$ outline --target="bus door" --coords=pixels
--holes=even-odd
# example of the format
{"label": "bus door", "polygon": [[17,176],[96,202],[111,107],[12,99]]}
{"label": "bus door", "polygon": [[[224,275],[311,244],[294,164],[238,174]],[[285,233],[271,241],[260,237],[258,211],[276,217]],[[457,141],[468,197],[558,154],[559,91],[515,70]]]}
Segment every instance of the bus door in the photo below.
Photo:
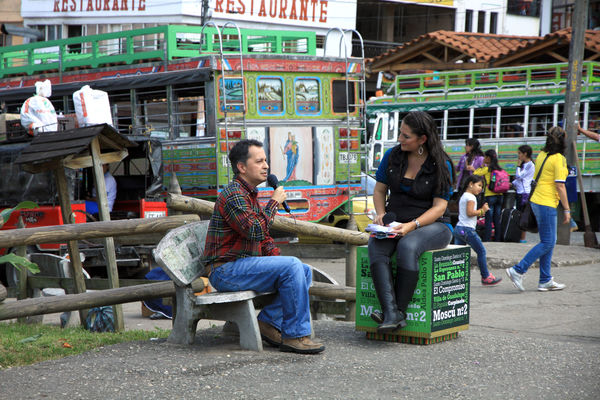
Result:
{"label": "bus door", "polygon": [[394,112],[390,113],[378,113],[376,119],[374,126],[372,144],[369,150],[369,170],[377,170],[386,149],[396,144],[398,136],[399,116],[399,112]]}

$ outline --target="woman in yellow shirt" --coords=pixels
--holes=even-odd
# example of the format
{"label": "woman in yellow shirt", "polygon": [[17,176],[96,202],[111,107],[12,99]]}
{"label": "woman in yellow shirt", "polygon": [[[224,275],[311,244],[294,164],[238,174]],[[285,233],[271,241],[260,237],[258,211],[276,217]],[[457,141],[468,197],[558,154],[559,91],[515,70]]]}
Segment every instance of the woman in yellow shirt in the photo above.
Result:
{"label": "woman in yellow shirt", "polygon": [[500,229],[503,197],[501,193],[494,192],[489,189],[489,185],[491,178],[492,171],[499,170],[503,170],[503,168],[499,166],[496,150],[490,149],[484,152],[484,166],[473,171],[474,175],[480,175],[485,177],[486,184],[484,196],[485,196],[485,201],[488,205],[489,209],[485,214],[485,229],[483,237],[484,242],[491,240],[492,228],[492,222],[494,226],[494,240],[497,242],[501,241],[501,227]]}
{"label": "woman in yellow shirt", "polygon": [[539,229],[540,242],[530,250],[520,262],[506,271],[514,286],[521,291],[525,290],[522,283],[524,275],[530,266],[538,259],[540,260],[540,274],[538,286],[539,291],[563,290],[566,285],[555,282],[551,274],[551,259],[557,236],[557,208],[559,200],[564,209],[563,224],[570,223],[570,210],[565,187],[565,183],[568,171],[564,154],[566,148],[565,141],[565,131],[559,127],[553,127],[548,132],[545,146],[535,160],[535,177],[542,167],[542,163],[546,160],[534,192],[530,199],[531,207],[537,221]]}

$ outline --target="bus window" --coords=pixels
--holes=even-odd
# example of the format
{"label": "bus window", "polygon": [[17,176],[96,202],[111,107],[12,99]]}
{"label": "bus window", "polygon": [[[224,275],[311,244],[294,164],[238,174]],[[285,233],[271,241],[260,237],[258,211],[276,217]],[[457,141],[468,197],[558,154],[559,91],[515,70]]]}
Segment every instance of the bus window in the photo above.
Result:
{"label": "bus window", "polygon": [[213,136],[215,130],[206,130],[205,105],[205,90],[204,81],[199,83],[178,86],[173,88],[172,113],[172,119],[174,138]]}
{"label": "bus window", "polygon": [[395,141],[396,139],[396,134],[395,130],[397,125],[398,118],[398,114],[396,111],[395,113],[389,114],[388,123],[387,141]]}
{"label": "bus window", "polygon": [[346,80],[332,80],[332,97],[333,113],[346,113],[346,107],[348,106],[348,113],[354,113],[355,111],[354,101],[355,97],[355,86],[351,82],[348,86],[348,96],[350,100],[348,104],[346,97]]}
{"label": "bus window", "polygon": [[284,94],[283,82],[282,78],[270,77],[262,77],[257,79],[258,114],[263,115],[281,115],[284,113],[283,92]]}
{"label": "bus window", "polygon": [[320,80],[316,78],[299,78],[295,80],[295,89],[296,113],[299,115],[317,115],[321,113],[320,98],[321,98],[320,91]]}

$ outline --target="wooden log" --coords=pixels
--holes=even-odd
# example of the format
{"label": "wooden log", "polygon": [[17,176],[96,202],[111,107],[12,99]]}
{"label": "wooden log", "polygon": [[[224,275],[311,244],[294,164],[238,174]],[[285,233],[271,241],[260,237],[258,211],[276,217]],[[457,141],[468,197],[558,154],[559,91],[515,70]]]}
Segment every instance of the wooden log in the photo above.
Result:
{"label": "wooden log", "polygon": [[0,303],[7,298],[7,291],[6,287],[4,287],[1,283],[0,286]]}
{"label": "wooden log", "polygon": [[29,245],[47,243],[63,243],[70,240],[81,240],[111,236],[123,236],[135,234],[144,234],[164,232],[188,223],[199,221],[199,217],[195,215],[181,215],[157,218],[135,219],[98,222],[91,222],[83,224],[76,224],[40,227],[0,231],[0,248],[11,248],[18,245]]}
{"label": "wooden log", "polygon": [[309,290],[309,294],[312,295],[328,299],[340,299],[350,301],[356,301],[356,289],[352,287],[343,286],[337,285],[321,282],[313,282]]}
{"label": "wooden log", "polygon": [[[83,309],[100,306],[106,306],[163,297],[173,297],[175,294],[175,287],[172,281],[164,281],[166,282],[155,283],[89,292],[78,294],[72,294],[60,296],[32,298],[18,301],[6,302],[0,304],[0,320],[3,320],[27,316],[62,312]],[[200,278],[192,284],[193,291],[198,292],[204,290],[204,283]]]}
{"label": "wooden log", "polygon": [[[304,221],[296,220],[286,217],[276,216],[273,222],[272,228],[288,232],[298,233],[326,238],[355,245],[366,245],[368,242],[369,234],[357,231],[352,231]],[[171,209],[187,212],[193,212],[198,214],[209,215],[213,213],[214,203],[208,201],[175,194],[168,194],[167,199],[167,204]]]}

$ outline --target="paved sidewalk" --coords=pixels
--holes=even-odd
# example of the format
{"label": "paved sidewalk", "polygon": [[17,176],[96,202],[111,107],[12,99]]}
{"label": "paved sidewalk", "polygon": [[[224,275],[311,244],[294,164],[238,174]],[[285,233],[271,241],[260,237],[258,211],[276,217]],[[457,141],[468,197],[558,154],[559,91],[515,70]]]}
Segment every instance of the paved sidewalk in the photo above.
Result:
{"label": "paved sidewalk", "polygon": [[[223,335],[219,325],[201,324],[194,346],[180,346],[158,341],[125,343],[100,349],[78,356],[0,371],[0,391],[2,398],[19,399],[45,398],[52,399],[76,398],[97,399],[264,399],[492,399],[595,399],[600,398],[600,289],[600,251],[579,246],[556,246],[552,271],[556,280],[567,285],[566,290],[555,292],[537,292],[538,269],[532,269],[525,275],[525,292],[516,291],[501,268],[521,258],[533,244],[486,243],[490,264],[504,280],[497,287],[483,287],[474,279],[471,284],[470,328],[451,341],[426,346],[370,341],[349,322],[333,321],[315,321],[315,332],[328,348],[322,355],[306,356],[284,353],[268,347],[261,353],[242,351],[235,339]],[[124,304],[127,329],[153,329],[158,326],[168,329],[171,321],[142,318],[139,303]],[[308,263],[326,272],[341,284],[345,281],[345,260],[341,258],[302,258]]]}

